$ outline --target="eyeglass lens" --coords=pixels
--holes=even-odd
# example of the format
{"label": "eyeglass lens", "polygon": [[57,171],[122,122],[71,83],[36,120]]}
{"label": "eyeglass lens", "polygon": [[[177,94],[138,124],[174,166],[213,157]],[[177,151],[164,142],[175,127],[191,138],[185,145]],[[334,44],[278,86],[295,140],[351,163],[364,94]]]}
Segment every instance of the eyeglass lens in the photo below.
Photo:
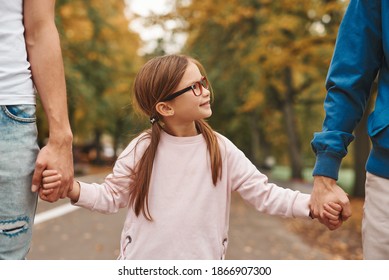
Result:
{"label": "eyeglass lens", "polygon": [[197,96],[201,95],[202,94],[203,86],[206,90],[209,87],[207,79],[204,76],[201,80],[192,85],[192,89],[194,94]]}

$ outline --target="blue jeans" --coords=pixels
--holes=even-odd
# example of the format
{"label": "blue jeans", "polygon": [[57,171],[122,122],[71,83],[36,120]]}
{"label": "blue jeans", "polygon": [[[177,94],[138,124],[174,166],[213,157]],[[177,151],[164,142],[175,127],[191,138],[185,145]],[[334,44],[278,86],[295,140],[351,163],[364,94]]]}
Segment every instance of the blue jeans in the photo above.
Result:
{"label": "blue jeans", "polygon": [[35,167],[35,163],[39,150],[37,142],[37,132],[35,112],[35,105],[9,105],[5,106],[1,105],[0,108],[0,259],[25,259],[30,247],[32,236],[32,228],[37,202],[37,194],[31,191],[32,176]]}

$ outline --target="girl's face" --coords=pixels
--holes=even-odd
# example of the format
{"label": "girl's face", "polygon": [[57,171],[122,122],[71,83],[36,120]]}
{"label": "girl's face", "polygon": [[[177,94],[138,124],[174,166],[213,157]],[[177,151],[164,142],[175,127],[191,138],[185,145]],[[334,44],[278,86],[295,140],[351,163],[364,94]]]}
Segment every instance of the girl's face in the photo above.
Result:
{"label": "girl's face", "polygon": [[[165,121],[168,126],[177,125],[183,126],[184,125],[189,125],[194,126],[194,121],[210,117],[212,113],[210,102],[210,91],[201,85],[201,95],[195,96],[194,92],[191,89],[173,99],[167,102],[173,109],[174,113],[171,117],[165,118]],[[173,92],[177,92],[190,86],[202,80],[202,76],[199,69],[193,62],[189,61],[189,63],[182,79],[177,87]],[[197,83],[197,87],[201,84]]]}

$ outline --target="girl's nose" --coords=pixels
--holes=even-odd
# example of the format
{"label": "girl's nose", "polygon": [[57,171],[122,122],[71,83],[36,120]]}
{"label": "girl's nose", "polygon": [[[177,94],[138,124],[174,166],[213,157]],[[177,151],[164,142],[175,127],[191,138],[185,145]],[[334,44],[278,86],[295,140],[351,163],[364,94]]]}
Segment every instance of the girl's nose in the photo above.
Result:
{"label": "girl's nose", "polygon": [[204,87],[202,89],[202,95],[206,96],[206,97],[210,95],[210,90]]}

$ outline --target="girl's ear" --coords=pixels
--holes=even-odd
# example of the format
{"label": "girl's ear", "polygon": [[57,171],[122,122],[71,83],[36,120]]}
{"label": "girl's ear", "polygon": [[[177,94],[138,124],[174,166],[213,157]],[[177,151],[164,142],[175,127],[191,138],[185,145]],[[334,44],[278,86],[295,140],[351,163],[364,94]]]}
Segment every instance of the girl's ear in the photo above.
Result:
{"label": "girl's ear", "polygon": [[156,105],[156,111],[161,115],[164,117],[172,116],[174,115],[174,111],[173,107],[172,107],[166,102],[158,102]]}

